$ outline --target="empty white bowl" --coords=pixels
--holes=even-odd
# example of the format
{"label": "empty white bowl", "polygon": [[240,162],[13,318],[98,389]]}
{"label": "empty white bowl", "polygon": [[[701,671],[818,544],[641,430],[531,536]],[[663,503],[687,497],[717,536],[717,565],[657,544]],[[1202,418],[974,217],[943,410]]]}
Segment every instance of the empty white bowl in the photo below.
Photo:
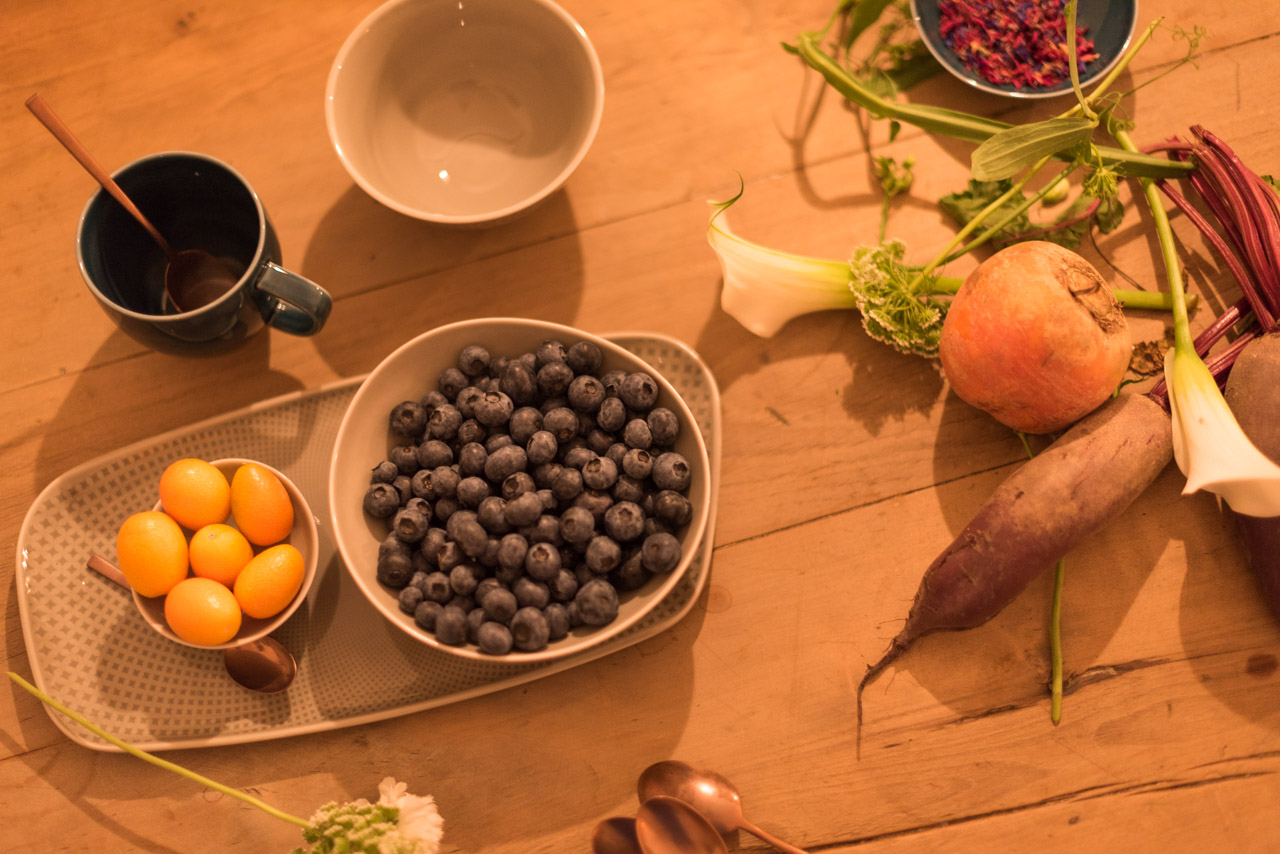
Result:
{"label": "empty white bowl", "polygon": [[346,39],[329,74],[325,107],[328,132],[343,165],[358,185],[386,206],[415,218],[442,223],[476,223],[500,220],[527,209],[559,188],[583,159],[597,131],[603,108],[603,77],[598,57],[582,28],[552,0],[390,0],[371,13]]}

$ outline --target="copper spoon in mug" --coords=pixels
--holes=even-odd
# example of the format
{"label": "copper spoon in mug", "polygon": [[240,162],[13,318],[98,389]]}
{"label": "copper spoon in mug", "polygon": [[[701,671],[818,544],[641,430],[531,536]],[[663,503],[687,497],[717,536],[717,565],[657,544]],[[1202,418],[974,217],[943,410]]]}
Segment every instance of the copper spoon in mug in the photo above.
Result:
{"label": "copper spoon in mug", "polygon": [[144,227],[165,253],[168,259],[164,279],[165,289],[170,301],[178,312],[195,310],[215,301],[234,287],[239,279],[224,262],[205,251],[194,249],[176,251],[128,197],[110,175],[87,150],[37,92],[25,102],[27,107],[94,178],[113,197]]}
{"label": "copper spoon in mug", "polygon": [[592,854],[643,854],[637,837],[636,820],[630,817],[619,817],[615,816],[600,821],[593,830],[591,847]]}
{"label": "copper spoon in mug", "polygon": [[728,849],[721,835],[708,819],[683,800],[666,796],[655,796],[642,802],[635,821],[636,835],[642,854],[728,854]]}
{"label": "copper spoon in mug", "polygon": [[[292,654],[274,638],[264,637],[223,651],[224,665],[230,678],[246,689],[261,693],[276,693],[288,687],[297,675],[297,663]],[[88,568],[126,589],[131,589],[122,571],[99,554],[92,554],[87,563]]]}
{"label": "copper spoon in mug", "polygon": [[699,770],[681,761],[667,760],[650,765],[640,776],[638,786],[639,800],[644,803],[657,796],[669,796],[686,803],[707,819],[719,833],[726,834],[738,830],[744,830],[787,854],[807,854],[804,850],[791,845],[767,833],[747,820],[742,810],[740,793],[730,781],[715,772]]}

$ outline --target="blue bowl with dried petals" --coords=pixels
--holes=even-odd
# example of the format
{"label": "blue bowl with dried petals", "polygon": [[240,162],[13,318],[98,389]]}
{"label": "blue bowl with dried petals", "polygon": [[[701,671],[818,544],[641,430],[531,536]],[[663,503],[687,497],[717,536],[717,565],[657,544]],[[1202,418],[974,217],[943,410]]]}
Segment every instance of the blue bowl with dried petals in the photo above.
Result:
{"label": "blue bowl with dried petals", "polygon": [[[1058,5],[1048,0],[911,0],[911,14],[927,48],[946,70],[961,81],[986,93],[1020,99],[1050,98],[1070,94],[1072,89],[1066,60],[1040,62],[1047,54],[1045,32],[1052,32],[1052,23],[1065,21],[1065,1]],[[1079,77],[1082,88],[1098,81],[1117,64],[1135,33],[1138,0],[1078,0],[1076,25],[1078,34],[1092,44],[1093,59],[1089,59]]]}

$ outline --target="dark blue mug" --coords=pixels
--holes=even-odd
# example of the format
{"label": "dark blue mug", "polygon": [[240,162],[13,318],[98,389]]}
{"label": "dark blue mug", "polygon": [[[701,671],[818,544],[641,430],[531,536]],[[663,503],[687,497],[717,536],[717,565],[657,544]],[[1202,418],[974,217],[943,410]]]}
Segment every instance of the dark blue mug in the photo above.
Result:
{"label": "dark blue mug", "polygon": [[223,260],[238,277],[235,286],[217,300],[192,311],[178,312],[167,298],[163,282],[168,258],[150,234],[111,196],[100,188],[84,207],[77,233],[77,255],[82,277],[109,316],[125,331],[146,344],[164,349],[186,349],[194,345],[235,344],[267,325],[294,335],[313,335],[323,327],[333,305],[329,294],[318,285],[281,267],[281,246],[260,199],[244,177],[222,161],[202,154],[176,151],[149,155],[125,166],[112,175],[122,189],[175,249],[202,249]]}

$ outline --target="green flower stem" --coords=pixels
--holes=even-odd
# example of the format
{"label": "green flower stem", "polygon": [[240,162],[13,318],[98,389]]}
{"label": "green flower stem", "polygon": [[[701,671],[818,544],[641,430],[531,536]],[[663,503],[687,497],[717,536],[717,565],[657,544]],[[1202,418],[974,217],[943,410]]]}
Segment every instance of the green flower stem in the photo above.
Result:
{"label": "green flower stem", "polygon": [[[1107,91],[1127,68],[1135,56],[1150,39],[1163,20],[1162,16],[1154,20],[1147,27],[1131,44],[1129,48],[1117,63],[1090,92],[1086,100],[1089,107],[1093,108]],[[1069,117],[1082,112],[1081,104],[1077,104],[1060,115],[1064,117]]]}
{"label": "green flower stem", "polygon": [[192,781],[240,800],[275,817],[303,828],[310,828],[310,822],[277,809],[243,792],[215,781],[135,747],[108,733],[46,694],[10,670],[7,675],[10,679],[42,702],[114,745],[128,753],[158,767],[174,772]]}
{"label": "green flower stem", "polygon": [[1067,166],[1055,177],[1051,180],[1039,191],[1019,204],[1003,218],[987,228],[972,241],[965,245],[953,251],[943,259],[942,263],[948,263],[961,257],[987,242],[1018,216],[1027,210],[1065,180],[1068,175],[1074,170],[1075,166]]}
{"label": "green flower stem", "polygon": [[1062,709],[1063,675],[1063,659],[1061,637],[1061,615],[1065,560],[1060,558],[1056,564],[1050,616],[1051,693],[1051,721],[1055,726],[1060,722]]}
{"label": "green flower stem", "polygon": [[[888,101],[873,93],[819,46],[818,41],[822,33],[800,34],[795,44],[786,46],[823,76],[830,85],[846,99],[877,117],[907,123],[927,131],[979,143],[1000,131],[1010,128],[1009,124],[957,111],[909,103]],[[1195,165],[1126,149],[1098,146],[1097,150],[1104,163],[1111,166],[1121,175],[1160,178],[1179,178],[1194,170]]]}
{"label": "green flower stem", "polygon": [[[1112,293],[1123,307],[1136,310],[1158,310],[1168,311],[1172,309],[1173,299],[1171,295],[1165,292],[1119,289],[1113,289]],[[933,281],[932,295],[954,295],[965,280],[957,277],[939,277]],[[1187,295],[1188,305],[1194,306],[1198,298],[1194,295]]]}
{"label": "green flower stem", "polygon": [[[1173,234],[1160,192],[1151,179],[1143,177],[1139,179],[1155,225],[1168,281],[1175,332],[1175,348],[1180,351],[1194,353],[1194,346],[1191,338],[1186,296]],[[1122,147],[1128,150],[1137,150],[1127,131],[1117,128],[1113,134]]]}

